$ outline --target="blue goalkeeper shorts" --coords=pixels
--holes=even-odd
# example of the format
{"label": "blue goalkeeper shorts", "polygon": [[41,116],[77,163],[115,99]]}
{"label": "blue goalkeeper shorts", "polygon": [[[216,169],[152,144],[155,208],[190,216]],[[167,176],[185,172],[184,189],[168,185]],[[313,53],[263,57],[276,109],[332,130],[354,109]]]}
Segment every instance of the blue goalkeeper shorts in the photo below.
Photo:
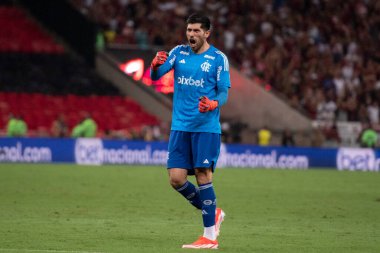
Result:
{"label": "blue goalkeeper shorts", "polygon": [[195,132],[171,131],[169,141],[169,146],[168,150],[169,152],[167,166],[168,169],[173,168],[182,168],[188,170],[188,175],[194,175],[194,168],[212,168],[213,172],[216,165],[220,150],[221,138],[220,134],[215,133]]}

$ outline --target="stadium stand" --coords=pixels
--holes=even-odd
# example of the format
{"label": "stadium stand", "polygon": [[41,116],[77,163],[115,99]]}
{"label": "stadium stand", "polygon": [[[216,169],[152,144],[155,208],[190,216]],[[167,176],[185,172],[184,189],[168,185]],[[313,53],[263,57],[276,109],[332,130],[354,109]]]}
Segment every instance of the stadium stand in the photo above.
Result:
{"label": "stadium stand", "polygon": [[59,54],[64,52],[64,48],[59,44],[55,43],[53,39],[39,29],[36,23],[30,22],[23,11],[17,8],[10,6],[0,6],[0,25],[2,28],[0,31],[0,52],[36,53],[42,53]]}
{"label": "stadium stand", "polygon": [[8,52],[0,54],[0,67],[4,73],[0,77],[0,81],[6,85],[0,88],[3,91],[13,91],[36,92],[55,94],[72,94],[83,95],[94,94],[113,95],[120,94],[118,90],[104,80],[100,79],[98,75],[91,69],[80,59],[67,53],[63,54],[51,54],[35,52],[32,53]]}
{"label": "stadium stand", "polygon": [[184,20],[189,13],[200,10],[210,14],[214,24],[211,42],[227,53],[232,63],[239,68],[242,73],[255,80],[259,79],[265,85],[269,84],[273,92],[314,121],[314,125],[322,129],[328,139],[340,141],[337,122],[349,122],[370,123],[379,128],[380,71],[380,54],[377,49],[380,41],[380,2],[375,0],[365,0],[349,1],[341,0],[331,1],[273,0],[249,1],[241,0],[233,1],[199,0],[177,1],[91,1],[71,0],[80,11],[94,20],[103,28],[105,37],[109,43],[137,44],[142,48],[150,46],[159,46],[166,49],[182,42]]}
{"label": "stadium stand", "polygon": [[9,113],[23,117],[29,128],[28,136],[49,136],[52,123],[60,114],[64,114],[70,129],[88,112],[98,124],[99,136],[127,138],[143,138],[142,131],[148,126],[160,125],[159,119],[148,113],[136,102],[132,99],[123,95],[119,90],[100,77],[79,57],[67,49],[30,17],[26,11],[8,1],[6,5],[0,6],[0,24],[2,28],[0,34],[0,127],[4,136]]}
{"label": "stadium stand", "polygon": [[71,94],[67,95],[47,95],[39,93],[28,93],[0,92],[0,112],[2,116],[0,124],[6,125],[9,113],[22,116],[25,120],[28,126],[31,131],[30,136],[35,135],[48,135],[53,122],[58,115],[63,113],[66,117],[67,123],[70,129],[81,120],[85,113],[89,112],[98,125],[100,131],[99,133],[100,137],[110,130],[114,130],[125,131],[125,136],[132,132],[140,132],[142,127],[146,125],[152,126],[159,125],[158,120],[153,116],[145,112],[136,102],[129,98],[120,96],[100,96],[96,95],[86,96],[79,96]]}

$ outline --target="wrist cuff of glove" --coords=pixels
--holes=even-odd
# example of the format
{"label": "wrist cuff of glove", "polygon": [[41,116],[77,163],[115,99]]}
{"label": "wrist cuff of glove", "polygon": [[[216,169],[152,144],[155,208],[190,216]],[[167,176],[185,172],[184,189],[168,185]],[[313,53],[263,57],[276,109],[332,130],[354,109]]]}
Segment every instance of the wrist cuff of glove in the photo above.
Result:
{"label": "wrist cuff of glove", "polygon": [[218,101],[216,100],[212,100],[211,103],[211,109],[213,110],[217,108],[218,106]]}
{"label": "wrist cuff of glove", "polygon": [[159,66],[154,66],[152,65],[150,66],[153,71],[157,71]]}

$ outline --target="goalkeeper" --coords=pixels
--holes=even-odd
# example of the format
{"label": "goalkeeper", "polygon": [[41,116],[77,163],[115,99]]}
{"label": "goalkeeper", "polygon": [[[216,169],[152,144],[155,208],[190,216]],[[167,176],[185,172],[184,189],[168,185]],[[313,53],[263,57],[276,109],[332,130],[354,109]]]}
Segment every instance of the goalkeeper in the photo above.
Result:
{"label": "goalkeeper", "polygon": [[[219,154],[221,140],[220,107],[226,103],[230,86],[229,62],[226,56],[207,41],[211,31],[211,24],[209,18],[201,14],[195,13],[188,18],[186,32],[188,45],[179,45],[172,49],[169,54],[162,51],[157,53],[151,64],[151,78],[156,81],[169,71],[174,68],[174,89],[172,121],[169,143],[169,152],[167,165],[170,183],[174,189],[184,196],[192,205],[201,210],[204,228],[203,235],[192,244],[184,244],[182,248],[218,248],[217,237],[219,233],[220,225],[224,217],[224,213],[220,208],[216,208],[216,198],[212,182],[213,175]],[[187,180],[187,175],[195,175],[198,187]]]}

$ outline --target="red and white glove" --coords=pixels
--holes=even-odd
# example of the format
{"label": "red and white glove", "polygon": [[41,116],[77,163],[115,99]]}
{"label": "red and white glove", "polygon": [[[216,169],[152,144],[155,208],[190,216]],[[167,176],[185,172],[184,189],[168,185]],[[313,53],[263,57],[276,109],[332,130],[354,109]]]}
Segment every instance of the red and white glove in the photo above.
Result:
{"label": "red and white glove", "polygon": [[151,67],[153,71],[155,71],[163,64],[164,64],[168,57],[168,53],[164,51],[159,51],[154,58],[151,63]]}
{"label": "red and white glove", "polygon": [[199,112],[204,113],[206,112],[215,110],[218,106],[218,101],[214,100],[210,100],[208,97],[204,96],[203,96],[199,98],[199,104],[198,106]]}

